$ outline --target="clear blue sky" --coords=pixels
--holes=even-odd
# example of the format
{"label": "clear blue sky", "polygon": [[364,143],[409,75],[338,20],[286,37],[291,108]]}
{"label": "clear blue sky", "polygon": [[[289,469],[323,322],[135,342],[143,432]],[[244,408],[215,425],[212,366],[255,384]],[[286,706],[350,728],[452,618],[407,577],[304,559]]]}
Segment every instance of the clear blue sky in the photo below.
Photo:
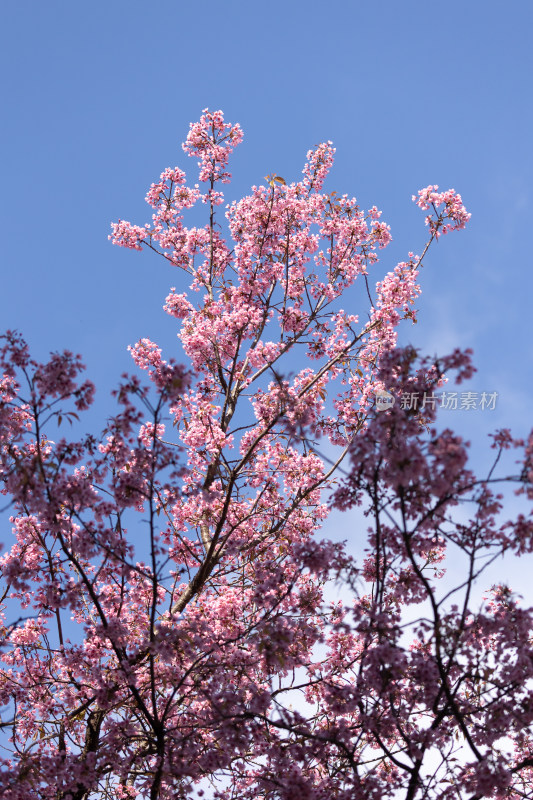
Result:
{"label": "clear blue sky", "polygon": [[0,329],[20,328],[38,356],[66,347],[81,352],[100,391],[97,409],[100,419],[111,409],[108,393],[122,370],[134,368],[125,347],[145,335],[164,345],[166,355],[178,354],[174,321],[160,310],[168,288],[180,280],[162,261],[113,247],[107,240],[110,221],[125,218],[142,225],[150,217],[143,194],[166,165],[186,167],[194,183],[194,162],[181,151],[180,143],[204,107],[223,109],[228,120],[240,122],[246,138],[231,162],[234,181],[227,198],[239,197],[271,171],[298,180],[308,147],[326,139],[334,140],[338,157],[328,187],[357,196],[363,207],[379,206],[395,237],[376,274],[376,279],[412,250],[419,253],[425,240],[424,215],[411,204],[411,194],[430,183],[460,191],[473,218],[468,230],[443,239],[433,251],[424,271],[420,321],[403,335],[430,352],[447,352],[452,345],[473,346],[479,372],[470,388],[501,393],[497,411],[473,418],[449,412],[446,422],[476,436],[497,426],[510,425],[523,433],[531,424],[532,184],[532,2],[472,0],[463,3],[284,0],[254,1],[107,0],[48,2],[13,0],[3,3],[0,50],[2,83],[1,170],[2,227]]}

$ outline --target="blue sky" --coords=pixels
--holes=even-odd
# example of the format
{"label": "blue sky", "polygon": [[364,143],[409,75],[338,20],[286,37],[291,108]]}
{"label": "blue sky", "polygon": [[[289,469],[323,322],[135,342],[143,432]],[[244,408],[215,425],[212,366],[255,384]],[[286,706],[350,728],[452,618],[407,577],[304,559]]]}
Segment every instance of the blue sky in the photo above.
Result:
{"label": "blue sky", "polygon": [[108,394],[122,371],[133,368],[126,347],[146,335],[164,346],[166,355],[178,355],[175,322],[160,310],[169,287],[178,283],[177,275],[160,260],[110,246],[109,223],[122,217],[142,225],[150,217],[143,195],[165,166],[181,165],[195,182],[195,163],[180,150],[189,125],[205,107],[224,109],[227,120],[240,122],[246,137],[230,163],[234,178],[227,200],[239,197],[268,173],[276,172],[289,181],[299,178],[308,148],[330,138],[338,150],[328,188],[356,196],[363,207],[379,206],[395,240],[384,254],[375,279],[425,243],[424,215],[411,203],[411,194],[430,183],[459,191],[472,217],[468,230],[446,237],[432,250],[423,274],[420,321],[401,335],[429,352],[447,353],[452,346],[473,346],[479,372],[468,389],[500,392],[495,412],[449,412],[444,421],[478,441],[486,430],[509,425],[522,434],[531,427],[531,301],[533,287],[530,233],[533,220],[531,134],[533,127],[531,101],[533,5],[527,0],[505,4],[478,0],[457,4],[388,0],[383,2],[288,0],[185,3],[178,0],[95,0],[91,3],[19,0],[3,4],[0,48],[3,122],[0,132],[3,237],[0,329],[20,328],[38,357],[66,347],[82,354],[99,389],[94,424],[112,410]]}

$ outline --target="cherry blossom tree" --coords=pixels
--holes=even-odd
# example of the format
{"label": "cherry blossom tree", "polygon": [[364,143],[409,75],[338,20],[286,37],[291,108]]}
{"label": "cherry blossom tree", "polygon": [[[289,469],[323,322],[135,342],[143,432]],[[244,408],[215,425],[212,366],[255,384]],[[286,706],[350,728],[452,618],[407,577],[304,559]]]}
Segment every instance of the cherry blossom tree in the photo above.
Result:
{"label": "cherry blossom tree", "polygon": [[[0,429],[2,488],[10,512],[13,542],[0,561],[3,602],[0,685],[4,750],[0,786],[5,799],[174,798],[435,798],[528,797],[533,776],[531,675],[533,668],[531,616],[507,587],[494,587],[481,608],[473,607],[473,586],[490,562],[509,550],[522,557],[531,551],[532,529],[529,516],[501,523],[502,498],[492,493],[493,471],[479,481],[466,469],[466,445],[449,431],[436,432],[436,409],[376,411],[374,399],[378,392],[431,391],[454,369],[461,381],[473,372],[468,352],[418,364],[415,351],[396,349],[399,322],[415,320],[419,270],[429,245],[443,234],[464,227],[469,217],[458,194],[429,186],[413,198],[428,215],[429,239],[420,257],[412,253],[371,288],[370,274],[391,237],[376,207],[364,212],[353,198],[322,190],[335,151],[329,142],[309,151],[302,180],[290,183],[274,174],[222,213],[229,155],[242,139],[241,128],[206,110],[191,128],[183,149],[199,162],[199,184],[190,187],[181,168],[166,169],[146,194],[153,220],[142,227],[121,220],[112,226],[113,243],[136,250],[152,250],[167,261],[189,285],[189,294],[172,287],[164,309],[177,320],[186,367],[165,359],[156,343],[144,338],[131,348],[134,361],[150,381],[124,375],[116,394],[119,409],[100,437],[65,438],[60,434],[90,406],[95,387],[83,380],[81,359],[68,351],[37,364],[19,334],[6,333],[1,350]],[[358,565],[344,546],[321,539],[320,528],[333,505],[347,509],[362,504],[371,522],[366,561]],[[495,436],[496,460],[505,448],[524,449],[517,487],[531,500],[533,438],[525,446],[503,431]],[[439,579],[452,550],[460,551],[465,565],[453,589]],[[204,203],[208,222],[202,228],[184,226],[184,213]],[[470,522],[457,522],[457,510],[469,502],[474,510]],[[359,316],[342,309],[355,298],[367,298]],[[343,588],[338,602],[327,599],[334,581]]]}

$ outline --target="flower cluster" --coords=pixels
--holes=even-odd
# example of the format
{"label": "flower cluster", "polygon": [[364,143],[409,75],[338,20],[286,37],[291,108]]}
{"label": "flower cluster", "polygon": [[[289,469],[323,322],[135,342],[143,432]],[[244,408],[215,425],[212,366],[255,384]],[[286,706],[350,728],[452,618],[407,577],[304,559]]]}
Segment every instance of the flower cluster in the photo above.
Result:
{"label": "flower cluster", "polygon": [[[436,238],[451,231],[464,228],[471,216],[464,207],[461,196],[452,189],[438,193],[438,185],[431,185],[418,192],[418,197],[413,195],[412,200],[423,210],[433,209],[437,217],[436,219],[430,215],[426,219],[426,223]],[[443,212],[438,211],[443,205]]]}
{"label": "flower cluster", "polygon": [[202,181],[215,181],[219,180],[223,183],[229,183],[231,176],[226,168],[231,151],[243,140],[242,130],[238,124],[232,125],[224,123],[224,118],[221,111],[211,112],[205,108],[198,123],[191,123],[190,130],[183,148],[190,156],[199,158],[200,174],[198,178]]}

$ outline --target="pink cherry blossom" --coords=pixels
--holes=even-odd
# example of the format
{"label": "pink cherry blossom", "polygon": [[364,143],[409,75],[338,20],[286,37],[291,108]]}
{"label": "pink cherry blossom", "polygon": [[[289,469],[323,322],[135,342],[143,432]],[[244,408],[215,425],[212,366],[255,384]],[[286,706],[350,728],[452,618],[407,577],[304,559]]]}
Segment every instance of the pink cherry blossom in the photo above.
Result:
{"label": "pink cherry blossom", "polygon": [[[200,796],[229,800],[368,800],[372,798],[436,800],[529,797],[533,786],[533,613],[507,585],[488,586],[480,604],[472,596],[488,565],[509,552],[520,558],[533,552],[533,519],[527,510],[507,520],[496,465],[504,449],[519,452],[518,475],[506,479],[527,501],[533,498],[533,435],[523,443],[504,430],[494,435],[495,463],[480,480],[468,467],[468,445],[451,431],[438,429],[437,409],[375,408],[375,391],[430,393],[446,380],[467,381],[474,371],[468,349],[432,361],[396,346],[399,323],[416,320],[421,264],[430,244],[443,233],[462,228],[469,218],[459,194],[428,185],[415,200],[427,212],[430,238],[423,250],[390,268],[381,269],[378,256],[392,237],[376,206],[364,212],[354,197],[323,191],[335,152],[330,141],[309,150],[300,181],[270,174],[245,197],[225,205],[221,185],[230,183],[229,156],[242,139],[242,129],[207,109],[191,127],[183,150],[198,162],[198,182],[191,185],[181,167],[166,168],[145,194],[152,219],[142,227],[121,221],[112,225],[112,243],[161,255],[163,268],[179,267],[163,308],[174,319],[186,366],[164,357],[158,343],[144,337],[129,349],[136,367],[147,374],[147,386],[136,376],[123,376],[115,393],[118,409],[99,436],[73,436],[95,390],[83,377],[81,358],[67,351],[38,364],[19,335],[6,333],[0,346],[0,474],[13,537],[1,557],[0,696],[4,751],[0,756],[0,795],[8,800],[78,800],[128,798],[163,800]],[[321,538],[332,507],[363,511],[365,522],[346,515],[350,542],[362,557],[350,557],[350,547]],[[369,302],[354,310],[346,291],[356,283]],[[459,564],[452,590],[443,579],[450,562]],[[184,219],[199,200],[192,226]]]}

